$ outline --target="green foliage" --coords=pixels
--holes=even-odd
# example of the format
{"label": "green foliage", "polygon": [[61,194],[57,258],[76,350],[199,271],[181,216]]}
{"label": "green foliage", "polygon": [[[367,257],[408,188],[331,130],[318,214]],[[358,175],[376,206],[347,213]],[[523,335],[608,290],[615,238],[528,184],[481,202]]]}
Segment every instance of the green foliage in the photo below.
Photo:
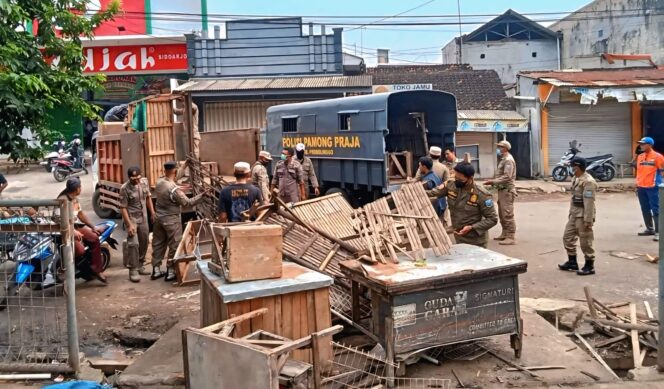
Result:
{"label": "green foliage", "polygon": [[[49,109],[70,109],[86,117],[98,117],[97,107],[87,103],[84,98],[84,93],[101,89],[104,75],[83,76],[83,55],[81,37],[92,38],[92,32],[101,23],[112,18],[119,11],[119,0],[114,1],[107,10],[91,16],[84,14],[88,0],[0,0],[0,154],[9,154],[11,159],[16,162],[41,158],[41,150],[30,149],[27,141],[20,137],[24,128],[29,128],[38,141],[52,138],[52,129],[47,128]],[[31,20],[38,24],[36,34],[26,30]]]}

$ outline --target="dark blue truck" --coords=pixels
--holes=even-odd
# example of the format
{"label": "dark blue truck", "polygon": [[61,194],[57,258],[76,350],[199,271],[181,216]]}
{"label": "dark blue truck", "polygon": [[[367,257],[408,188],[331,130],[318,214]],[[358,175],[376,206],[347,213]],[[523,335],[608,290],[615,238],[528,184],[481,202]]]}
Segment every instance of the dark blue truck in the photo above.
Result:
{"label": "dark blue truck", "polygon": [[267,109],[267,125],[266,142],[267,150],[274,156],[279,156],[284,147],[294,147],[299,143],[305,143],[306,153],[314,163],[322,191],[327,194],[341,192],[348,198],[356,200],[360,204],[371,201],[398,188],[417,168],[417,160],[428,153],[429,146],[445,147],[454,145],[457,125],[457,108],[455,95],[441,91],[419,90],[374,94],[274,106]]}

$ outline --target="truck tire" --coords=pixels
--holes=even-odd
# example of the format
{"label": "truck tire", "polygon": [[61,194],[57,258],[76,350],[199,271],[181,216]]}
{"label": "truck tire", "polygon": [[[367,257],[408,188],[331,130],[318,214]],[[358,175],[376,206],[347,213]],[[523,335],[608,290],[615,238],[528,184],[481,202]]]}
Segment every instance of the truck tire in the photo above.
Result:
{"label": "truck tire", "polygon": [[113,219],[117,218],[117,214],[114,210],[107,208],[102,207],[100,202],[101,192],[96,189],[93,195],[92,202],[95,214],[102,219]]}
{"label": "truck tire", "polygon": [[329,189],[325,192],[325,195],[330,195],[338,193],[341,193],[344,198],[350,203],[352,202],[348,193],[345,189],[337,187],[334,187]]}

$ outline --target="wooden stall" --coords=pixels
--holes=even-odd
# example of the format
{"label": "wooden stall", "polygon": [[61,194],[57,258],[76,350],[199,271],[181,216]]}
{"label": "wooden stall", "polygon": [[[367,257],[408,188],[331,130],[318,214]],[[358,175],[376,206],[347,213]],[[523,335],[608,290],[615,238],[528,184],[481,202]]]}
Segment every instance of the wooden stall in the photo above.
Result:
{"label": "wooden stall", "polygon": [[[298,339],[309,335],[313,332],[320,331],[331,326],[329,289],[333,282],[332,278],[294,263],[283,262],[282,278],[234,283],[229,283],[223,278],[211,272],[208,267],[208,262],[198,261],[197,266],[201,275],[200,293],[201,305],[201,328],[262,308],[267,308],[265,315],[238,324],[236,328],[236,336],[241,337],[257,331],[262,330],[291,339]],[[293,352],[293,358],[305,362],[312,363],[311,350],[298,350]],[[329,349],[327,356],[332,357]]]}
{"label": "wooden stall", "polygon": [[360,319],[358,300],[362,288],[370,289],[372,299],[372,317],[371,330],[378,338],[385,348],[388,358],[401,361],[424,349],[509,333],[516,356],[520,357],[522,329],[519,308],[518,274],[526,272],[527,262],[475,246],[460,244],[452,246],[450,254],[436,256],[428,248],[424,267],[403,256],[399,256],[399,263],[365,265],[356,260],[341,262],[341,270],[351,279],[353,295],[353,314],[355,322]]}

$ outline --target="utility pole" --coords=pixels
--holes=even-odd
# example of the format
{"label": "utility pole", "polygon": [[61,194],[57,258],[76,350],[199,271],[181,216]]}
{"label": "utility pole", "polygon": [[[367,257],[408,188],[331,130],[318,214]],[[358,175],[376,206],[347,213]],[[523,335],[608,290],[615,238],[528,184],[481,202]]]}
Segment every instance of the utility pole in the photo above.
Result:
{"label": "utility pole", "polygon": [[[660,259],[658,263],[658,297],[659,295],[658,304],[659,331],[658,346],[658,350],[664,350],[664,256],[664,239],[660,239],[659,244],[659,257]],[[659,372],[664,372],[664,351],[657,352],[657,367]],[[659,195],[659,200],[660,210],[664,203],[664,185],[657,188]],[[664,212],[660,212],[659,217],[659,226],[664,226]]]}
{"label": "utility pole", "polygon": [[463,62],[463,56],[462,52],[463,48],[462,37],[462,30],[461,17],[460,0],[457,0],[458,15],[458,19],[459,25],[458,23],[459,29],[459,46],[458,44],[459,50],[459,56],[458,56],[460,66]]}

